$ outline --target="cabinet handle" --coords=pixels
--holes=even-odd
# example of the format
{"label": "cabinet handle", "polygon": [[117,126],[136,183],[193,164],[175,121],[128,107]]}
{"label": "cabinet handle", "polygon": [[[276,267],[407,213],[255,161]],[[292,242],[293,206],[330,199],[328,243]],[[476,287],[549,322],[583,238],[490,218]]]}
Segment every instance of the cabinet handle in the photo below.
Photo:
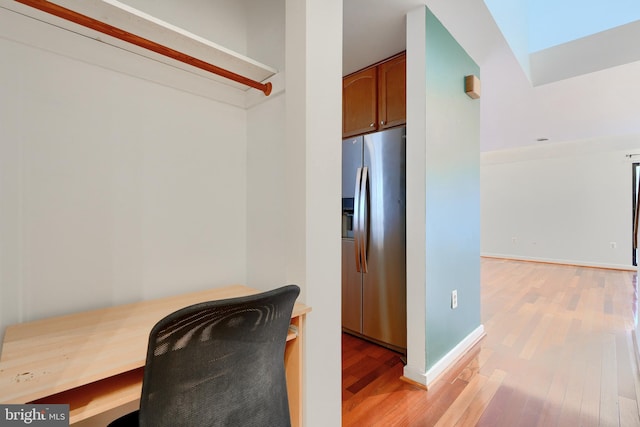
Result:
{"label": "cabinet handle", "polygon": [[380,125],[384,125],[386,123],[384,121],[380,121]]}
{"label": "cabinet handle", "polygon": [[374,123],[370,123],[369,127],[374,127]]}

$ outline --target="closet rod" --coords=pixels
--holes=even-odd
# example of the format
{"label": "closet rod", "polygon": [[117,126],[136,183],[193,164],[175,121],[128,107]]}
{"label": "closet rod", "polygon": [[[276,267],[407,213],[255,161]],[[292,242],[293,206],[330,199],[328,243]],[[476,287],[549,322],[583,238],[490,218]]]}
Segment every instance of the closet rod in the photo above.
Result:
{"label": "closet rod", "polygon": [[15,1],[91,29],[176,60],[240,83],[262,91],[267,96],[271,93],[272,87],[271,82],[261,83],[198,59],[150,40],[143,38],[131,33],[69,9],[63,7],[45,0],[15,0]]}

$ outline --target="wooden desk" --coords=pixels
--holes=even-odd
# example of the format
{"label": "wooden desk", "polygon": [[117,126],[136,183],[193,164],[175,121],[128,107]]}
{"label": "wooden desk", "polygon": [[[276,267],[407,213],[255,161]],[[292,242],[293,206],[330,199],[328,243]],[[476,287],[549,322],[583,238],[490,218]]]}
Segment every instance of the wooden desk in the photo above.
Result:
{"label": "wooden desk", "polygon": [[[149,333],[152,327],[163,317],[183,307],[200,302],[253,294],[260,291],[245,286],[236,285],[221,288],[73,314],[13,325],[6,328],[0,360],[0,403],[70,403],[70,423],[74,424],[111,411],[116,418],[125,408],[139,405],[139,401]],[[292,424],[298,426],[302,424],[302,345],[305,315],[312,309],[296,302],[292,316],[292,326],[285,353],[285,360]]]}

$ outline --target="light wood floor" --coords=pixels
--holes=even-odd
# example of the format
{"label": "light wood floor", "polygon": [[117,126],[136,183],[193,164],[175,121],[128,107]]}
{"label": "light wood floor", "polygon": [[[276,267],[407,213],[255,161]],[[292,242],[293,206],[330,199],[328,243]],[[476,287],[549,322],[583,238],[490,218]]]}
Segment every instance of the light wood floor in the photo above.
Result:
{"label": "light wood floor", "polygon": [[637,284],[634,272],[490,259],[482,259],[482,319],[487,336],[426,391],[400,380],[403,367],[398,354],[350,336],[343,335],[343,426],[486,426],[490,427],[535,426],[640,426],[638,372],[631,335],[637,314]]}

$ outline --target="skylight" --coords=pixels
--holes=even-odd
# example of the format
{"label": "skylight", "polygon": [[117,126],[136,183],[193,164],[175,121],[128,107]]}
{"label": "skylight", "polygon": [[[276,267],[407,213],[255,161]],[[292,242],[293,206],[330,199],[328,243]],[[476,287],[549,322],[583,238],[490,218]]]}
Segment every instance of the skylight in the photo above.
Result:
{"label": "skylight", "polygon": [[526,75],[535,86],[602,70],[640,60],[640,51],[637,47],[637,40],[640,40],[640,0],[483,0]]}
{"label": "skylight", "polygon": [[[526,0],[528,27],[528,52],[534,52],[548,48],[620,26],[640,19],[640,1],[634,0]],[[484,0],[491,10],[490,3],[501,3],[500,0]],[[502,7],[496,4],[492,7]]]}

